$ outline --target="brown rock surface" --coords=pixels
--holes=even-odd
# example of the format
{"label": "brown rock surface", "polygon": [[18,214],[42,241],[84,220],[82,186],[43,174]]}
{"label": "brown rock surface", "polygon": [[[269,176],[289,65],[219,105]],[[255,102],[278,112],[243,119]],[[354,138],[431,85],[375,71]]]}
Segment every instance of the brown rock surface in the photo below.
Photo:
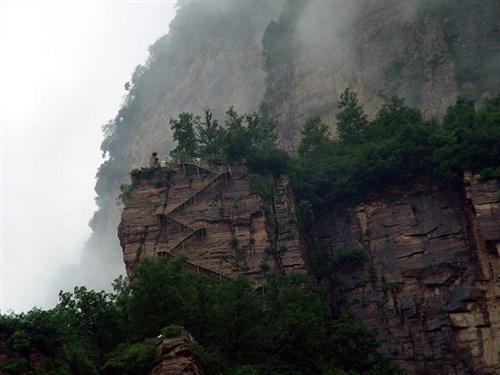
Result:
{"label": "brown rock surface", "polygon": [[196,358],[191,348],[192,338],[189,334],[185,333],[178,336],[163,338],[157,346],[158,354],[160,358],[159,363],[154,366],[153,369],[148,372],[148,375],[203,375],[205,374],[199,362]]}
{"label": "brown rock surface", "polygon": [[[500,245],[500,188],[495,181],[480,183],[468,175],[464,191],[442,191],[435,189],[416,189],[410,193],[386,192],[384,198],[365,204],[361,204],[333,217],[323,219],[315,234],[332,259],[339,250],[363,248],[369,256],[364,265],[353,265],[332,270],[325,282],[329,282],[333,304],[340,310],[347,310],[363,318],[368,325],[377,329],[383,342],[382,349],[407,368],[409,374],[500,374],[500,262],[498,249]],[[344,302],[338,298],[341,292]]]}
{"label": "brown rock surface", "polygon": [[275,185],[272,202],[265,202],[260,196],[250,193],[248,174],[245,165],[233,166],[213,171],[188,164],[182,164],[165,180],[154,177],[134,189],[124,208],[119,229],[119,236],[127,271],[129,275],[137,263],[146,258],[153,258],[181,253],[187,256],[190,268],[222,278],[231,277],[240,274],[257,279],[262,278],[268,268],[286,273],[291,272],[306,272],[305,264],[301,256],[302,249],[296,223],[294,204],[287,179],[281,179]]}

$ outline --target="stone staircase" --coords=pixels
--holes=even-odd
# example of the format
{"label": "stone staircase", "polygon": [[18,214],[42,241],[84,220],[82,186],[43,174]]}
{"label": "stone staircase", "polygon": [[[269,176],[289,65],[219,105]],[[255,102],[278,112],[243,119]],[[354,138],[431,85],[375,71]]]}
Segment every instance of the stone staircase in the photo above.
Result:
{"label": "stone staircase", "polygon": [[[211,277],[214,277],[222,281],[222,280],[226,281],[231,279],[227,276],[217,272],[210,269],[196,264],[186,259],[185,263],[186,267],[194,271],[198,274],[202,273],[207,275]],[[175,255],[168,251],[162,251],[157,253],[159,254],[157,255],[166,257],[171,258],[175,257]]]}
{"label": "stone staircase", "polygon": [[187,205],[195,201],[195,199],[205,191],[215,182],[222,177],[228,174],[230,174],[230,169],[225,171],[218,174],[214,177],[206,184],[200,189],[196,191],[196,192],[186,199],[173,208],[168,211],[168,214],[172,214],[180,210]]}
{"label": "stone staircase", "polygon": [[[206,222],[201,226],[195,227],[184,222],[173,215],[178,212],[188,205],[196,201],[196,198],[204,192],[217,181],[221,178],[231,174],[231,170],[229,166],[215,166],[199,158],[187,157],[176,159],[176,166],[187,165],[191,165],[200,168],[210,173],[215,176],[207,183],[193,194],[174,207],[167,211],[165,215],[169,221],[178,225],[188,233],[183,236],[168,250],[157,251],[158,256],[174,257],[174,251],[181,247],[190,239],[197,234],[204,234],[206,231]],[[217,272],[191,262],[192,261],[186,261],[187,266],[197,273],[203,273],[217,278],[220,280],[224,279],[228,280],[228,277]]]}
{"label": "stone staircase", "polygon": [[183,245],[192,237],[196,234],[201,233],[203,233],[206,229],[206,224],[205,226],[197,228],[191,228],[193,227],[188,228],[188,233],[185,235],[172,246],[169,251],[172,253],[177,249]]}

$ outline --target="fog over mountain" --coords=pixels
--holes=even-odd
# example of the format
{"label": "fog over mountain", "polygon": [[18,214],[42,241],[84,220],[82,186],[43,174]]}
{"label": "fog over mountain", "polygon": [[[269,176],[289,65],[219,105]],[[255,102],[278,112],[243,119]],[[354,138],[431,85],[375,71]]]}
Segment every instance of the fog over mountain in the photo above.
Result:
{"label": "fog over mountain", "polygon": [[[409,104],[420,108],[427,117],[440,116],[459,94],[476,100],[492,94],[499,86],[498,65],[492,64],[500,55],[498,35],[500,15],[498,3],[486,0],[479,5],[468,2],[454,5],[449,2],[368,2],[216,2],[187,2],[181,4],[168,33],[149,48],[150,56],[132,75],[129,92],[121,109],[105,128],[105,139],[100,148],[107,158],[100,168],[96,187],[98,208],[91,222],[94,233],[89,251],[84,252],[82,263],[113,264],[120,269],[120,250],[115,236],[120,210],[115,203],[119,185],[128,181],[127,171],[147,164],[149,151],[154,150],[165,156],[173,146],[168,120],[182,112],[201,113],[202,109],[209,107],[219,119],[230,105],[241,113],[256,111],[277,120],[282,146],[293,152],[299,139],[301,127],[307,118],[319,115],[333,128],[337,98],[347,87],[355,90],[370,117],[394,95],[404,98]],[[108,246],[99,246],[101,238]]]}
{"label": "fog over mountain", "polygon": [[[2,71],[8,86],[2,88],[2,96],[10,109],[2,111],[3,194],[2,283],[2,308],[27,308],[45,303],[48,294],[54,303],[58,290],[80,284],[99,289],[109,287],[109,283],[124,270],[116,232],[120,214],[116,201],[120,184],[127,182],[130,169],[147,165],[149,152],[156,149],[163,158],[173,147],[168,120],[183,111],[199,113],[208,106],[219,119],[230,105],[240,113],[259,111],[266,117],[277,120],[281,146],[294,153],[306,118],[320,116],[334,130],[338,96],[348,87],[357,93],[366,111],[371,117],[394,95],[405,99],[408,104],[420,108],[427,118],[439,117],[459,94],[478,101],[497,92],[500,87],[500,8],[498,1],[458,2],[440,1],[264,2],[179,2],[175,18],[169,26],[173,3],[104,3],[32,6],[2,5],[2,46],[12,58],[2,62]],[[61,174],[72,168],[61,166],[60,155],[66,155],[70,165],[85,165],[85,174]],[[92,145],[81,141],[81,129],[92,129]],[[50,104],[31,104],[36,98],[53,98]],[[104,124],[104,139],[99,153],[100,128]],[[100,162],[94,193],[91,189],[97,166]],[[30,165],[28,173],[10,167]],[[36,151],[37,167],[33,166],[31,149]],[[65,225],[80,229],[74,237]],[[85,226],[94,210],[90,224],[92,234]],[[58,83],[53,97],[50,90],[53,83]],[[64,124],[52,131],[48,124]],[[75,216],[75,202],[83,206]],[[87,186],[84,194],[74,186]],[[36,208],[39,201],[47,202],[41,209]],[[96,193],[97,210],[91,201]],[[60,116],[51,118],[49,109]],[[38,159],[47,155],[53,156],[50,160]],[[54,243],[67,236],[62,245]]]}
{"label": "fog over mountain", "polygon": [[[125,3],[61,1],[57,2],[42,1],[32,2],[2,1],[0,13],[1,77],[2,178],[1,227],[0,310],[28,310],[34,306],[49,307],[56,303],[59,289],[70,289],[84,281],[100,289],[124,270],[119,261],[119,249],[115,256],[114,267],[111,272],[105,272],[94,265],[83,270],[85,280],[70,272],[70,278],[59,276],[59,269],[65,265],[78,263],[83,254],[82,247],[92,233],[87,223],[95,209],[95,176],[98,166],[102,161],[99,146],[102,139],[101,125],[114,116],[126,92],[123,87],[136,65],[143,63],[147,56],[147,47],[159,37],[167,32],[170,20],[174,15],[173,3],[157,3],[143,2]],[[99,284],[91,284],[92,280],[100,280]],[[98,263],[110,263],[102,258]]]}

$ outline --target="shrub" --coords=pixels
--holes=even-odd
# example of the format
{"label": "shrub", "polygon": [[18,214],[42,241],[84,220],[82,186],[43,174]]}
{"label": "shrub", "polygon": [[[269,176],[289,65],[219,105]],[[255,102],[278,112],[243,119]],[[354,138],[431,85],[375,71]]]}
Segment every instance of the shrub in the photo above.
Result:
{"label": "shrub", "polygon": [[233,235],[230,240],[230,244],[232,248],[236,249],[239,243],[239,242],[238,238],[234,235]]}
{"label": "shrub", "polygon": [[270,266],[268,262],[264,260],[262,262],[261,260],[260,266],[259,264],[261,270],[264,272],[266,272],[270,270]]}
{"label": "shrub", "polygon": [[131,184],[124,184],[120,185],[120,193],[118,196],[116,204],[118,205],[122,204],[125,204],[126,202],[130,197],[131,193],[133,189],[133,185]]}
{"label": "shrub", "polygon": [[483,169],[480,173],[479,178],[479,182],[484,182],[490,179],[495,179],[500,182],[500,167],[488,167]]}
{"label": "shrub", "polygon": [[102,368],[105,374],[113,374],[118,372],[119,370],[121,374],[130,375],[138,374],[145,370],[153,364],[156,359],[157,354],[153,340],[147,339],[142,342],[131,344],[122,344],[118,346],[118,348],[111,353],[108,360]]}
{"label": "shrub", "polygon": [[142,180],[146,180],[152,177],[159,169],[157,168],[147,168],[143,167],[140,169],[133,169],[130,173],[130,177],[132,182],[132,186],[135,187],[139,185]]}
{"label": "shrub", "polygon": [[259,195],[264,199],[268,199],[271,197],[272,189],[272,185],[269,180],[259,175],[252,173],[248,173],[249,182],[250,194],[255,194]]}
{"label": "shrub", "polygon": [[10,359],[6,362],[0,365],[0,369],[9,373],[15,374],[19,374],[24,373],[28,366],[28,362],[25,358],[19,357],[21,358],[12,358]]}
{"label": "shrub", "polygon": [[169,325],[161,330],[161,332],[164,337],[168,337],[177,336],[179,335],[185,330],[183,326],[179,325]]}

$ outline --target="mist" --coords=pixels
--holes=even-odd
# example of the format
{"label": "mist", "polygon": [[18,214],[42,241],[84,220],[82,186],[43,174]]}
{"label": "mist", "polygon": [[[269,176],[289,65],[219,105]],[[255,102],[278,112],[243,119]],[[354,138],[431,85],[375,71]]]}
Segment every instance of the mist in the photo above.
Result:
{"label": "mist", "polygon": [[[169,28],[175,13],[172,2],[99,3],[65,2],[1,2],[2,89],[2,242],[0,310],[26,310],[35,305],[48,308],[57,302],[58,290],[70,290],[76,285],[109,290],[112,280],[125,271],[116,232],[120,211],[115,202],[120,183],[126,182],[129,169],[146,165],[152,149],[166,155],[172,144],[166,124],[181,112],[198,112],[209,106],[218,118],[232,104],[239,113],[257,111],[263,102],[269,109],[269,116],[280,122],[280,134],[288,150],[293,150],[299,140],[301,127],[307,118],[318,116],[334,127],[336,103],[340,94],[348,87],[357,93],[367,114],[372,115],[394,95],[404,98],[409,105],[420,108],[426,117],[438,117],[459,94],[476,100],[489,95],[500,86],[498,31],[500,21],[498,2],[409,2],[405,1],[299,2],[183,2]],[[277,27],[267,51],[274,56],[275,66],[264,67],[262,38],[271,22]],[[286,19],[280,12],[287,6],[301,6],[296,18]],[[101,126],[107,123],[114,129],[103,141]],[[125,82],[131,82],[134,95],[124,89]],[[468,18],[472,6],[479,10]]]}
{"label": "mist", "polygon": [[[35,306],[47,308],[56,304],[59,289],[70,290],[76,285],[86,285],[95,289],[109,288],[111,280],[124,272],[117,249],[117,240],[110,237],[96,239],[87,225],[95,209],[95,176],[102,157],[99,148],[102,138],[101,126],[116,113],[126,92],[123,87],[137,65],[145,62],[149,45],[168,31],[168,24],[175,14],[172,2],[157,3],[143,2],[126,3],[76,2],[21,2],[1,1],[0,39],[2,54],[1,66],[2,190],[0,297],[0,311],[25,311]],[[85,254],[96,254],[95,259]]]}

